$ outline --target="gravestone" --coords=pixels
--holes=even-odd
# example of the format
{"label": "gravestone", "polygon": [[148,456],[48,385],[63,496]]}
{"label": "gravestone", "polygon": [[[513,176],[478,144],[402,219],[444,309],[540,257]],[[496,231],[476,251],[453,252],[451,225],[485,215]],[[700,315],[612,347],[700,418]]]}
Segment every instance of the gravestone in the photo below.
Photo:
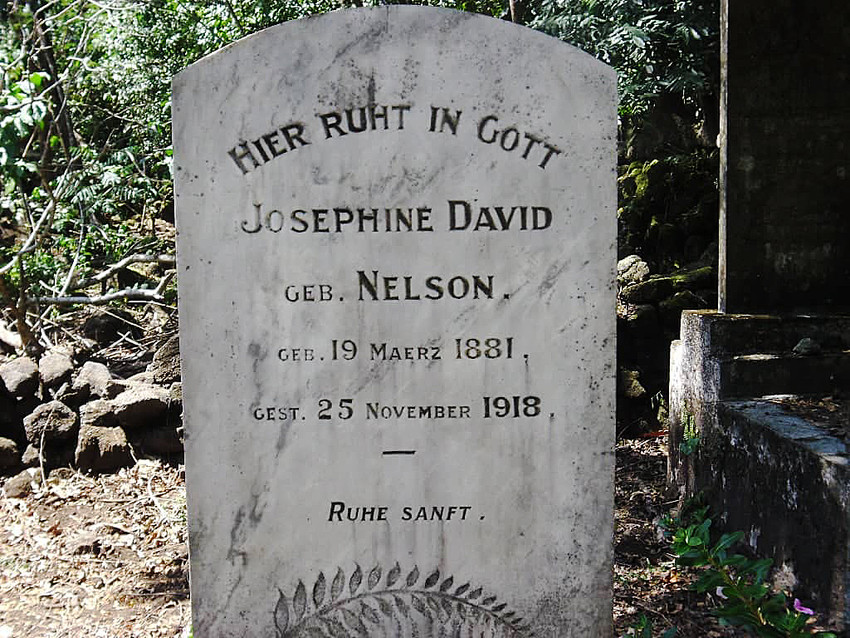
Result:
{"label": "gravestone", "polygon": [[793,0],[751,0],[747,2],[723,1],[722,6],[722,55],[720,273],[720,311],[731,313],[764,314],[850,314],[850,260],[846,259],[850,241],[850,216],[846,212],[850,193],[850,49],[850,6],[841,0],[831,0],[817,10]]}
{"label": "gravestone", "polygon": [[816,10],[791,0],[721,1],[721,79],[719,312],[687,311],[682,314],[681,337],[671,348],[668,482],[684,497],[700,493],[729,530],[743,530],[752,551],[773,559],[783,585],[817,612],[821,622],[841,632],[850,626],[850,509],[850,450],[843,434],[850,376],[850,238],[848,158],[850,128],[850,4],[829,0]]}
{"label": "gravestone", "polygon": [[196,636],[610,636],[614,434],[615,76],[611,69],[558,40],[503,21],[441,9],[394,6],[340,12],[284,24],[247,38],[189,67],[174,79],[175,161],[193,623]]}

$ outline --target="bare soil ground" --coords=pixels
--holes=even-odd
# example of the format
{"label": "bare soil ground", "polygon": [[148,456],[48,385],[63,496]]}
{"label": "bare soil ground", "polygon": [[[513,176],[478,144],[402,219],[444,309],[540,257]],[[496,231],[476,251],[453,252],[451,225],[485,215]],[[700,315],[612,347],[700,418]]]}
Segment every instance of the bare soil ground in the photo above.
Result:
{"label": "bare soil ground", "polygon": [[629,630],[644,616],[651,622],[654,629],[653,636],[662,636],[670,627],[675,627],[677,638],[729,638],[745,635],[727,627],[721,627],[711,613],[714,601],[689,589],[696,576],[693,571],[678,566],[658,525],[662,516],[671,513],[676,503],[666,500],[665,489],[666,463],[666,436],[619,441],[616,452],[617,463],[615,493],[615,510],[614,619],[616,636],[630,635]]}
{"label": "bare soil ground", "polygon": [[[112,475],[89,477],[68,469],[55,470],[23,498],[0,497],[0,638],[105,638],[188,637],[190,624],[184,481],[182,468],[151,460],[140,460],[134,467]],[[662,438],[622,441],[617,447],[617,528],[615,538],[615,636],[624,636],[643,613],[654,623],[656,637],[675,625],[681,638],[717,638],[737,635],[719,626],[710,614],[710,600],[687,589],[693,576],[676,566],[654,522],[673,506],[664,499],[665,456]]]}
{"label": "bare soil ground", "polygon": [[0,637],[59,638],[179,637],[187,635],[190,625],[184,480],[182,469],[143,459],[133,467],[111,475],[88,477],[68,469],[55,470],[25,498],[1,498],[0,510]]}

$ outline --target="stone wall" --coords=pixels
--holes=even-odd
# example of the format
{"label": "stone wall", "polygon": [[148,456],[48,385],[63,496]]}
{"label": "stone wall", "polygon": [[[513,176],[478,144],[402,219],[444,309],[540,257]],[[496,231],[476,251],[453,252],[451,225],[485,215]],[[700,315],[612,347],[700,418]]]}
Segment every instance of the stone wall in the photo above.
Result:
{"label": "stone wall", "polygon": [[88,360],[69,348],[54,348],[36,359],[24,356],[6,358],[0,365],[0,473],[9,475],[30,467],[49,469],[70,465],[84,472],[111,471],[134,464],[136,459],[146,455],[165,457],[182,455],[182,402],[177,337],[172,337],[156,353],[146,371],[124,379],[116,377],[104,363]]}

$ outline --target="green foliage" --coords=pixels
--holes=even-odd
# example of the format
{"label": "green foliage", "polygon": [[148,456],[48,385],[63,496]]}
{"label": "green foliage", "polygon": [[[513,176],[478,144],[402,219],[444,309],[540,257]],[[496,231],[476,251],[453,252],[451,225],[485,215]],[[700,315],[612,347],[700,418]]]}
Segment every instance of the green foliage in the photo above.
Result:
{"label": "green foliage", "polygon": [[[29,297],[52,296],[132,252],[164,249],[162,240],[138,238],[140,224],[130,225],[129,219],[152,220],[171,204],[170,143],[169,113],[160,109],[161,119],[149,118],[136,109],[136,81],[145,75],[137,58],[127,57],[131,20],[142,3],[129,0],[97,3],[86,0],[55,0],[33,13],[31,3],[13,4],[0,26],[0,61],[3,74],[0,86],[0,179],[5,187],[0,199],[0,219],[14,230],[0,246],[0,266],[8,265],[2,278],[8,295]],[[24,246],[29,246],[16,263],[12,260]],[[141,105],[147,110],[149,102],[142,98]]]}
{"label": "green foliage", "polygon": [[[159,252],[165,248],[162,240],[155,237],[140,235],[137,229],[124,222],[101,222],[88,216],[84,206],[73,207],[61,205],[54,214],[52,224],[44,233],[38,250],[25,253],[21,258],[20,267],[9,272],[6,282],[16,294],[24,283],[21,276],[25,276],[30,296],[54,296],[62,289],[69,272],[73,271],[73,281],[82,280],[94,274],[104,267],[121,259],[129,254],[139,252]],[[35,199],[30,202],[33,211],[41,215],[46,201]],[[0,250],[0,256],[6,262],[11,256],[11,249]]]}
{"label": "green foliage", "polygon": [[[46,2],[1,3],[0,24],[0,176],[6,192],[0,200],[0,220],[15,233],[5,233],[0,256],[6,263],[21,247],[43,212],[51,210],[47,236],[39,239],[21,261],[17,272],[6,272],[6,282],[23,291],[28,276],[34,279],[33,293],[63,288],[72,266],[78,279],[133,249],[129,219],[153,220],[171,207],[171,77],[203,56],[263,28],[348,6],[385,4],[382,0],[53,0]],[[717,0],[528,0],[519,2],[535,26],[582,47],[619,70],[625,137],[638,139],[633,120],[657,107],[659,97],[672,96],[696,110],[704,96],[714,93],[717,55]],[[655,162],[639,162],[625,168],[621,176],[621,242],[658,267],[684,260],[678,227],[711,207],[710,198],[700,199],[714,182],[708,164],[684,152]],[[502,17],[508,12],[508,0],[411,0],[415,4],[427,4]],[[700,178],[690,181],[684,176],[694,169]]]}
{"label": "green foliage", "polygon": [[617,69],[619,78],[620,110],[623,115],[645,113],[657,97],[666,94],[679,95],[685,102],[698,106],[703,95],[714,93],[717,85],[717,66],[719,43],[719,2],[712,0],[689,2],[685,0],[541,0],[533,26],[576,45]]}
{"label": "green foliage", "polygon": [[682,454],[686,456],[692,455],[698,447],[700,442],[700,437],[698,433],[693,415],[689,414],[684,414],[683,433],[683,439],[679,445],[679,449]]}
{"label": "green foliage", "polygon": [[698,149],[687,153],[635,162],[621,166],[618,181],[619,198],[618,221],[619,246],[622,254],[637,253],[649,263],[654,271],[667,271],[677,269],[698,259],[711,243],[717,240],[717,210],[718,202],[717,179],[718,158],[716,152]]}
{"label": "green foliage", "polygon": [[713,592],[720,602],[715,612],[722,624],[735,626],[761,638],[799,638],[805,636],[818,636],[822,638],[836,638],[834,633],[817,631],[811,629],[812,611],[804,608],[796,598],[790,607],[786,593],[774,593],[766,582],[772,563],[772,559],[756,559],[730,551],[743,537],[743,532],[726,533],[713,543],[711,539],[711,519],[707,517],[707,508],[703,507],[678,520],[669,518],[663,522],[679,565],[702,569],[694,588],[701,593]]}
{"label": "green foliage", "polygon": [[[632,625],[627,632],[620,638],[654,638],[654,626],[651,620],[645,614],[641,614],[637,622]],[[674,638],[677,634],[677,628],[671,627],[662,634],[661,638]]]}
{"label": "green foliage", "polygon": [[[4,295],[25,298],[54,296],[135,251],[170,251],[158,239],[134,239],[145,221],[151,222],[171,208],[171,78],[175,73],[204,56],[254,32],[279,23],[362,3],[357,0],[112,0],[52,0],[48,2],[0,3],[0,175],[4,190],[0,198],[0,218],[7,229],[0,250]],[[505,13],[508,0],[416,0],[419,3],[498,15]],[[366,0],[365,5],[378,5],[380,0]]]}
{"label": "green foliage", "polygon": [[[202,0],[135,0],[130,17],[124,20],[118,38],[109,42],[109,48],[125,67],[118,77],[123,103],[135,105],[128,117],[150,123],[151,128],[145,132],[151,147],[167,147],[170,142],[170,85],[172,76],[193,62],[241,38],[274,25],[327,12],[348,6],[357,6],[362,3],[352,0]],[[446,7],[498,16],[505,11],[508,0],[417,0],[403,3]],[[384,3],[377,0],[368,0],[361,4],[376,6]]]}
{"label": "green foliage", "polygon": [[45,73],[34,72],[10,82],[10,73],[4,78],[6,87],[0,93],[0,177],[5,185],[6,192],[11,192],[17,182],[36,171],[36,164],[24,157],[25,146],[35,128],[43,128],[47,109],[45,102],[39,91],[45,81],[49,79]]}
{"label": "green foliage", "polygon": [[81,210],[85,210],[88,216],[99,220],[122,219],[142,211],[147,207],[163,207],[171,193],[169,180],[153,177],[145,166],[145,158],[139,156],[133,147],[126,147],[105,155],[99,155],[91,147],[81,146],[72,149],[72,161],[76,162],[77,168],[58,177],[54,185],[54,196]]}

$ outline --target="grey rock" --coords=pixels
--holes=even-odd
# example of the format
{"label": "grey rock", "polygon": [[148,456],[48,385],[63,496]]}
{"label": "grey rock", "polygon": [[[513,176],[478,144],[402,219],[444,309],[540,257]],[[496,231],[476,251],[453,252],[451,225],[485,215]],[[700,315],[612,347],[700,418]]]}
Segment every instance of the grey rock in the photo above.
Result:
{"label": "grey rock", "polygon": [[657,303],[672,296],[676,292],[688,290],[696,290],[704,288],[709,288],[716,285],[716,270],[709,265],[697,268],[688,270],[682,270],[667,276],[653,276],[641,282],[628,285],[621,290],[620,296],[623,301],[634,304],[651,303]]}
{"label": "grey rock", "polygon": [[91,395],[88,388],[74,388],[70,382],[64,384],[52,392],[52,398],[60,401],[73,408],[77,409],[91,398]]}
{"label": "grey rock", "polygon": [[620,372],[620,387],[623,396],[630,399],[635,399],[640,398],[646,395],[646,391],[640,382],[640,373],[632,370],[622,369]]}
{"label": "grey rock", "polygon": [[31,469],[27,469],[6,480],[3,486],[3,492],[7,498],[21,498],[32,492],[34,488],[40,484],[40,474],[36,471]]}
{"label": "grey rock", "polygon": [[120,424],[128,428],[135,428],[143,426],[155,426],[166,415],[169,405],[169,391],[159,386],[137,384],[129,387],[112,401],[114,412]]}
{"label": "grey rock", "polygon": [[621,296],[624,301],[628,303],[637,304],[656,303],[668,297],[674,293],[676,288],[673,280],[669,277],[654,277],[641,282],[630,284],[624,287],[621,292]]}
{"label": "grey rock", "polygon": [[667,313],[679,313],[683,310],[690,309],[702,309],[706,307],[706,302],[694,293],[688,290],[684,290],[676,293],[671,297],[662,301],[659,305],[659,310],[662,314]]}
{"label": "grey rock", "polygon": [[182,386],[182,382],[176,382],[171,385],[169,389],[169,402],[172,410],[182,410],[183,397]]}
{"label": "grey rock", "polygon": [[39,379],[38,366],[33,360],[26,357],[19,357],[0,365],[0,377],[8,392],[14,396],[20,398],[32,397],[37,393],[39,385]]}
{"label": "grey rock", "polygon": [[22,464],[26,467],[43,467],[47,470],[73,465],[76,440],[72,439],[67,441],[55,441],[51,443],[45,443],[44,447],[40,449],[37,445],[29,445],[22,456]]}
{"label": "grey rock", "polygon": [[56,484],[66,480],[72,479],[76,474],[75,470],[69,467],[60,467],[51,471],[47,480],[47,484]]}
{"label": "grey rock", "polygon": [[135,338],[141,337],[142,331],[131,314],[118,309],[112,308],[108,312],[100,311],[95,311],[85,322],[82,329],[84,335],[102,345],[111,344],[123,335],[128,334]]}
{"label": "grey rock", "polygon": [[55,441],[51,443],[46,442],[42,449],[36,444],[28,444],[21,457],[21,465],[28,468],[38,467],[39,468],[44,467],[45,470],[70,466],[74,463],[74,455],[76,440],[73,438],[66,441]]}
{"label": "grey rock", "polygon": [[124,388],[124,384],[120,383],[113,379],[111,374],[106,366],[97,362],[88,361],[83,366],[78,373],[72,387],[73,390],[79,391],[89,396],[93,396],[105,399],[111,399],[118,395]]}
{"label": "grey rock", "polygon": [[78,469],[87,472],[107,472],[134,465],[134,461],[131,449],[124,431],[119,427],[101,427],[90,425],[81,427],[75,455],[75,462]]}
{"label": "grey rock", "polygon": [[23,348],[22,340],[20,336],[17,332],[10,331],[1,321],[0,324],[0,350],[12,353]]}
{"label": "grey rock", "polygon": [[649,336],[657,329],[658,319],[658,312],[654,305],[648,304],[635,305],[628,306],[623,310],[621,319],[625,319],[628,330]]}
{"label": "grey rock", "polygon": [[617,268],[617,284],[621,288],[629,284],[638,283],[645,280],[649,276],[650,270],[648,264],[637,255],[630,255],[618,261]]}
{"label": "grey rock", "polygon": [[73,437],[77,429],[77,416],[72,409],[61,402],[55,400],[38,406],[33,412],[24,419],[24,427],[27,439],[31,443],[39,445],[42,440],[47,442],[67,440]]}
{"label": "grey rock", "polygon": [[9,396],[4,393],[0,392],[0,435],[10,426],[15,425],[20,425],[20,420],[17,413],[17,405],[15,399]]}
{"label": "grey rock", "polygon": [[175,335],[168,339],[156,352],[151,363],[148,367],[148,372],[152,373],[154,382],[164,385],[179,381],[181,377],[178,337]]}
{"label": "grey rock", "polygon": [[102,399],[97,399],[80,406],[80,422],[81,428],[86,426],[107,427],[117,427],[119,423],[114,411],[114,407],[110,401]]}
{"label": "grey rock", "polygon": [[821,353],[822,349],[821,345],[813,339],[808,337],[804,337],[798,342],[793,349],[794,353],[801,356],[813,356]]}
{"label": "grey rock", "polygon": [[126,379],[127,385],[142,384],[150,384],[154,383],[154,377],[152,372],[146,370],[130,376]]}
{"label": "grey rock", "polygon": [[697,266],[716,266],[718,262],[719,254],[718,242],[711,242],[700,256],[699,260],[693,265]]}
{"label": "grey rock", "polygon": [[704,288],[711,288],[715,287],[717,282],[716,275],[716,269],[711,266],[701,266],[696,268],[684,269],[673,273],[670,277],[674,282],[676,290],[696,290]]}
{"label": "grey rock", "polygon": [[52,351],[45,354],[40,360],[38,366],[39,373],[43,386],[50,388],[57,388],[70,379],[74,369],[73,361],[67,354],[56,351]]}
{"label": "grey rock", "polygon": [[157,456],[163,456],[179,454],[183,453],[183,440],[181,434],[174,427],[156,427],[142,429],[133,434],[132,442],[135,449],[139,449],[146,454]]}
{"label": "grey rock", "polygon": [[40,451],[38,447],[32,444],[29,444],[24,451],[21,458],[21,462],[24,467],[36,467],[40,465]]}
{"label": "grey rock", "polygon": [[11,439],[0,437],[0,471],[6,471],[20,466],[21,462],[21,455],[17,444]]}

